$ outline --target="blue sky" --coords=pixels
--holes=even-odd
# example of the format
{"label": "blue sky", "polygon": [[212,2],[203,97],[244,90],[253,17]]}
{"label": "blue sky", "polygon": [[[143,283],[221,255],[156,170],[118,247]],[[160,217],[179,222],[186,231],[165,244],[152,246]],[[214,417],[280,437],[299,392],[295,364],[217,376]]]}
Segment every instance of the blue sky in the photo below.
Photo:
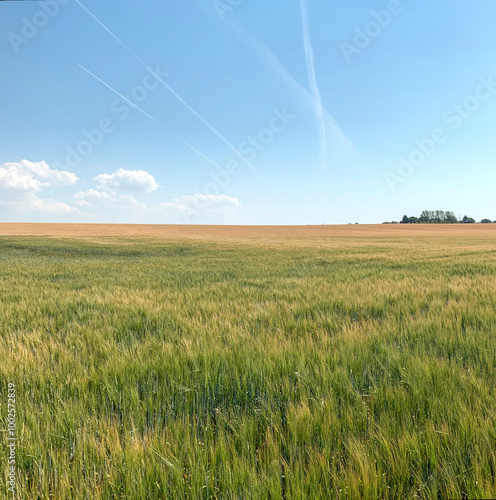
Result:
{"label": "blue sky", "polygon": [[452,210],[457,214],[496,219],[494,198],[496,117],[496,4],[491,0],[469,3],[459,0],[435,3],[418,0],[367,1],[321,0],[202,0],[125,2],[114,0],[47,0],[0,3],[0,88],[1,100],[0,143],[0,221],[46,221],[257,224],[377,223],[419,213],[424,209]]}

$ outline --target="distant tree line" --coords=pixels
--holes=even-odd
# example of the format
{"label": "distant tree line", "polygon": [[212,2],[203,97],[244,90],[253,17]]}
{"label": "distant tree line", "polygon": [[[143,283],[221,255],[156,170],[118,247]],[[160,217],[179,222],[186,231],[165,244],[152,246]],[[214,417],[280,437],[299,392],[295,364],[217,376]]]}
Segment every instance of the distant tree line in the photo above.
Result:
{"label": "distant tree line", "polygon": [[[476,220],[466,215],[462,218],[458,219],[453,212],[449,211],[435,210],[436,211],[423,210],[419,217],[404,215],[400,223],[403,224],[446,224],[469,223],[476,223]],[[492,221],[489,219],[482,219],[479,223],[496,223],[496,221]],[[393,223],[391,224],[396,224],[399,222],[393,221],[391,222],[386,222],[383,224]]]}

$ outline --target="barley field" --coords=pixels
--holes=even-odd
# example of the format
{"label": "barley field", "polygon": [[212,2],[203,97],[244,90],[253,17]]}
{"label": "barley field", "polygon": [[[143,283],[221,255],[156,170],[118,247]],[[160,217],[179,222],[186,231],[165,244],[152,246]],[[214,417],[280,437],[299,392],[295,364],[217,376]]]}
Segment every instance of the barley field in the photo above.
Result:
{"label": "barley field", "polygon": [[[331,499],[496,498],[496,225],[258,227],[56,225],[0,224],[0,431],[6,435],[8,384],[16,384],[17,499]],[[8,449],[3,445],[0,451],[0,498],[8,498],[6,480]]]}

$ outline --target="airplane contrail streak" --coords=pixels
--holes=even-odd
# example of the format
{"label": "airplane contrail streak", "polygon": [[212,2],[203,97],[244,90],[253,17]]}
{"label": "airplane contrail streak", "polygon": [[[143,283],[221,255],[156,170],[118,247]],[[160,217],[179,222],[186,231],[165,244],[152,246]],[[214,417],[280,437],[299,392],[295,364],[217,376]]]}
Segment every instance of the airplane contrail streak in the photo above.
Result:
{"label": "airplane contrail streak", "polygon": [[162,128],[163,128],[177,139],[185,144],[189,148],[195,152],[207,161],[223,171],[222,167],[201,152],[184,139],[171,130],[164,126],[138,106],[121,94],[116,90],[85,67],[79,64],[82,69],[102,84],[121,98],[131,106],[140,112]]}
{"label": "airplane contrail streak", "polygon": [[[314,112],[316,105],[316,100],[314,95],[304,86],[297,82],[267,45],[255,36],[243,26],[231,18],[228,18],[224,23],[232,35],[237,37],[240,42],[247,48],[257,54],[263,62],[283,80],[286,84],[300,95],[303,102],[311,107]],[[322,107],[327,137],[331,134],[331,139],[335,144],[334,153],[342,154],[345,151],[353,151],[353,144],[345,135],[332,115],[323,107]]]}
{"label": "airplane contrail streak", "polygon": [[315,107],[319,129],[319,136],[321,149],[320,153],[324,168],[327,167],[327,145],[326,132],[322,100],[316,77],[314,55],[310,35],[309,21],[306,0],[300,0],[301,13],[302,17],[303,32],[305,55],[310,88],[315,100]]}
{"label": "airplane contrail streak", "polygon": [[106,87],[116,94],[131,106],[139,111],[153,121],[156,122],[156,120],[151,116],[124,96],[93,73],[89,70],[80,64],[79,63],[79,67],[81,68],[90,75],[105,86]]}
{"label": "airplane contrail streak", "polygon": [[74,1],[84,10],[122,46],[135,59],[153,76],[192,114],[197,118],[212,132],[223,142],[252,170],[256,170],[238,150],[214,127],[198,112],[193,108],[169,85],[158,75],[143,61],[123,42],[102,22],[88,9],[78,0]]}

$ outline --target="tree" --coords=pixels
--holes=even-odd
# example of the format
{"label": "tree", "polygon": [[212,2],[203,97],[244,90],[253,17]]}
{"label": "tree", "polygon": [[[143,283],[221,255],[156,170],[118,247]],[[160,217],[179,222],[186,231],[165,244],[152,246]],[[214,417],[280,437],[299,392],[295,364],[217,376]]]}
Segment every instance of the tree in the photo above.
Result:
{"label": "tree", "polygon": [[432,222],[439,223],[445,223],[445,214],[444,212],[440,210],[436,210],[435,212],[434,219]]}
{"label": "tree", "polygon": [[417,223],[436,223],[440,224],[453,223],[457,223],[458,220],[454,213],[450,211],[444,211],[440,210],[432,211],[424,210],[418,219]]}
{"label": "tree", "polygon": [[[475,219],[471,218],[466,215],[462,218],[459,218],[451,211],[434,210],[436,211],[423,210],[418,218],[417,217],[404,215],[401,221],[402,224],[417,224],[421,223],[436,224],[444,224],[467,223],[476,223]],[[487,219],[483,219],[480,223],[491,223],[491,220]]]}
{"label": "tree", "polygon": [[458,219],[454,213],[450,211],[447,211],[445,215],[446,221],[446,223],[457,223],[459,222]]}
{"label": "tree", "polygon": [[422,223],[428,223],[433,221],[434,217],[434,213],[431,211],[423,210],[419,218],[419,222]]}

